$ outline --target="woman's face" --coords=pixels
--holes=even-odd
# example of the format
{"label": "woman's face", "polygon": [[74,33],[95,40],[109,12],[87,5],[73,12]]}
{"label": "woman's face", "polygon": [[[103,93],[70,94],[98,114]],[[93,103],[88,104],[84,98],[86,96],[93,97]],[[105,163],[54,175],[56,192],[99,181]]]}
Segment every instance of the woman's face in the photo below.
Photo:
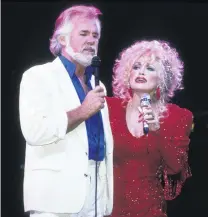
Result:
{"label": "woman's face", "polygon": [[148,59],[144,57],[141,57],[133,64],[130,72],[130,76],[129,80],[130,86],[133,91],[134,92],[149,93],[153,91],[158,86],[159,76],[158,76],[161,69],[161,66],[159,62],[154,60],[155,61],[147,61]]}

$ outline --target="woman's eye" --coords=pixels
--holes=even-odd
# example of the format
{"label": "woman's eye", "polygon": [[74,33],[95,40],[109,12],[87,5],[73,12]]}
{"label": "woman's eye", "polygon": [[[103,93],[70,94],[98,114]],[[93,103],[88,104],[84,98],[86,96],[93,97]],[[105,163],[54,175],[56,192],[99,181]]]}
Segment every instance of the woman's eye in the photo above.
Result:
{"label": "woman's eye", "polygon": [[132,69],[136,70],[140,68],[140,67],[136,65],[132,67],[134,68]]}
{"label": "woman's eye", "polygon": [[147,70],[151,71],[155,71],[156,70],[152,67],[147,67]]}

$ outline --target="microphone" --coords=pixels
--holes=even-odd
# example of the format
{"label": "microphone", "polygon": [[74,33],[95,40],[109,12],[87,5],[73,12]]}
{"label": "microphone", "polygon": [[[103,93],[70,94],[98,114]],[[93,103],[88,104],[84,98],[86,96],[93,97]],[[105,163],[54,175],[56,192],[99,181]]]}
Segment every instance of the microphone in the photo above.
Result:
{"label": "microphone", "polygon": [[[146,94],[143,94],[141,98],[140,103],[141,108],[149,106],[151,102],[151,99],[149,94],[145,93]],[[143,126],[143,131],[145,135],[148,134],[149,130],[149,127],[146,121],[144,121]]]}
{"label": "microphone", "polygon": [[[94,69],[95,82],[95,86],[98,86],[99,84],[99,70],[101,61],[99,57],[97,56],[95,56],[92,58],[91,65]],[[98,185],[98,162],[96,158],[95,176],[95,217],[97,217],[97,195],[98,191],[97,193]],[[98,157],[99,155],[100,138],[100,126],[98,122],[98,134],[99,134],[98,138],[97,155]]]}
{"label": "microphone", "polygon": [[94,69],[95,82],[95,86],[98,86],[99,84],[99,69],[101,61],[99,57],[97,56],[95,56],[92,58],[91,65]]}

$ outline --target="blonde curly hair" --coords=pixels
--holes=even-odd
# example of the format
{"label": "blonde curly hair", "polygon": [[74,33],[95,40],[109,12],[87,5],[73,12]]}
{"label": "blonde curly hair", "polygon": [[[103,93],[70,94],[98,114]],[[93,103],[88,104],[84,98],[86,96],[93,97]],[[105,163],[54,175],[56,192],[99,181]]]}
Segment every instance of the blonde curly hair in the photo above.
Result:
{"label": "blonde curly hair", "polygon": [[166,110],[166,103],[173,97],[176,90],[183,89],[182,81],[183,77],[183,72],[184,66],[182,62],[176,49],[172,48],[171,47],[168,42],[155,40],[149,41],[143,40],[145,41],[138,41],[126,49],[121,52],[119,58],[115,60],[115,63],[113,69],[113,92],[114,96],[123,99],[123,102],[128,102],[132,98],[131,94],[131,90],[128,85],[129,78],[132,67],[137,60],[141,57],[145,57],[148,56],[145,61],[152,61],[156,60],[160,62],[162,66],[162,69],[158,76],[159,76],[159,83],[158,87],[160,88],[160,98],[158,101],[154,96],[152,100],[155,106],[155,114],[158,118],[163,117],[163,115]]}

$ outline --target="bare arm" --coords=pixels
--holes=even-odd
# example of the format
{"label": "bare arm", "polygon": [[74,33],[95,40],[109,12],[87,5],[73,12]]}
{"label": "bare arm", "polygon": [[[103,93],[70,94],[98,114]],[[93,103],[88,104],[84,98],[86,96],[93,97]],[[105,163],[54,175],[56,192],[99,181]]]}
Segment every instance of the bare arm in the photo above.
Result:
{"label": "bare arm", "polygon": [[84,121],[88,118],[87,117],[84,111],[83,110],[82,106],[79,106],[79,107],[68,112],[67,111],[68,122],[67,133],[73,130]]}

